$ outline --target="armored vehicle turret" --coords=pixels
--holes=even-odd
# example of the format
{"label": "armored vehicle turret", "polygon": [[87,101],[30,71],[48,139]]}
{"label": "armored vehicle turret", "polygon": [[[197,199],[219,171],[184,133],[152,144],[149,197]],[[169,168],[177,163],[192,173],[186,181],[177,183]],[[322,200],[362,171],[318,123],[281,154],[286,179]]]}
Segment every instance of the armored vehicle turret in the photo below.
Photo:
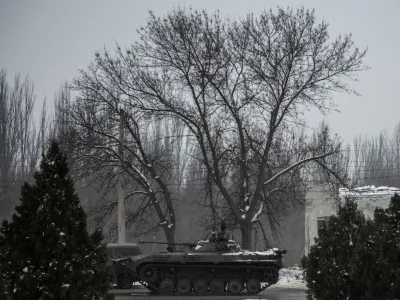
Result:
{"label": "armored vehicle turret", "polygon": [[[184,295],[190,294],[203,295],[216,295],[227,294],[234,295],[246,293],[251,294],[257,294],[263,289],[278,281],[279,271],[282,266],[282,255],[287,252],[276,248],[263,251],[250,251],[244,250],[233,240],[221,242],[216,239],[211,239],[207,241],[199,241],[195,243],[184,243],[170,244],[166,252],[122,258],[113,260],[115,264],[126,269],[132,281],[138,281],[151,291],[165,295],[179,294]],[[180,249],[174,251],[171,246],[184,246],[190,248],[187,250]],[[145,243],[168,244],[166,243],[140,241]]]}

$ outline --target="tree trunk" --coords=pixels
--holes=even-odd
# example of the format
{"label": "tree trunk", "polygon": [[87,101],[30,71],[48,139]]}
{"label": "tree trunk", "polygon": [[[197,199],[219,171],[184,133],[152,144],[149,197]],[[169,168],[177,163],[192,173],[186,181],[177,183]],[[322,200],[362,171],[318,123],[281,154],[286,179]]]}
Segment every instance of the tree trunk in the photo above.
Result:
{"label": "tree trunk", "polygon": [[244,221],[242,222],[241,223],[242,241],[242,248],[246,250],[253,250],[252,235],[252,223],[248,221]]}
{"label": "tree trunk", "polygon": [[168,226],[163,226],[163,227],[165,234],[168,245],[168,247],[171,247],[173,251],[174,249],[175,251],[175,244],[174,246],[175,240],[175,230],[173,225],[171,228],[168,228]]}

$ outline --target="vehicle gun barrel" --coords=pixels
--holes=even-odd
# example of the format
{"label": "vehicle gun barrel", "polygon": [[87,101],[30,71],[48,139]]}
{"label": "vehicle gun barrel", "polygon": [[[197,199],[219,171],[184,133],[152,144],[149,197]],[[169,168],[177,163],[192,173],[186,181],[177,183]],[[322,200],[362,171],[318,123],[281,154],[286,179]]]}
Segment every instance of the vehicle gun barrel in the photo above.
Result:
{"label": "vehicle gun barrel", "polygon": [[194,243],[176,243],[160,242],[148,241],[140,240],[139,243],[144,244],[158,244],[173,245],[194,247],[198,244]]}

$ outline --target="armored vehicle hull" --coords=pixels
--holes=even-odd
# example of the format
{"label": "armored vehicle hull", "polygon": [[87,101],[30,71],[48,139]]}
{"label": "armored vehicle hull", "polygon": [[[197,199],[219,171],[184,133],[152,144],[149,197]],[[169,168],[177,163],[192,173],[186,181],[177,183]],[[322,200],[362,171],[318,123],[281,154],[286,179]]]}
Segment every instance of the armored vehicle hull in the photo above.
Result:
{"label": "armored vehicle hull", "polygon": [[[106,247],[107,255],[109,260],[115,259],[123,257],[131,257],[141,255],[141,250],[137,244],[107,244]],[[123,289],[128,289],[132,287],[133,281],[131,280],[131,276],[128,275],[129,271],[127,268],[120,264],[114,265],[115,278],[115,282],[118,288]]]}
{"label": "armored vehicle hull", "polygon": [[115,260],[115,264],[122,264],[134,281],[139,281],[151,291],[166,295],[178,294],[187,295],[191,294],[202,295],[240,294],[244,293],[257,294],[263,289],[278,282],[279,270],[282,266],[281,252],[277,249],[260,252],[243,251],[234,243],[227,243],[221,247],[221,243],[210,243],[203,241],[194,249],[187,252],[164,252]]}

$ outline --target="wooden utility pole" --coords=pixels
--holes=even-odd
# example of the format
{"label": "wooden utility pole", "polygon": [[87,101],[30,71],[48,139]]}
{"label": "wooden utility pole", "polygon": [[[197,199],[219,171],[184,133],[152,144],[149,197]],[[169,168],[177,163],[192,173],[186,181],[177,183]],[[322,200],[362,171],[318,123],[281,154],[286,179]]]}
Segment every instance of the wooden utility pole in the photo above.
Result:
{"label": "wooden utility pole", "polygon": [[124,152],[123,148],[124,136],[124,125],[125,119],[124,110],[120,109],[119,137],[120,144],[119,145],[120,167],[119,170],[120,172],[117,185],[118,205],[118,244],[125,244],[125,215],[124,196],[124,192],[122,184],[123,183],[124,163]]}

